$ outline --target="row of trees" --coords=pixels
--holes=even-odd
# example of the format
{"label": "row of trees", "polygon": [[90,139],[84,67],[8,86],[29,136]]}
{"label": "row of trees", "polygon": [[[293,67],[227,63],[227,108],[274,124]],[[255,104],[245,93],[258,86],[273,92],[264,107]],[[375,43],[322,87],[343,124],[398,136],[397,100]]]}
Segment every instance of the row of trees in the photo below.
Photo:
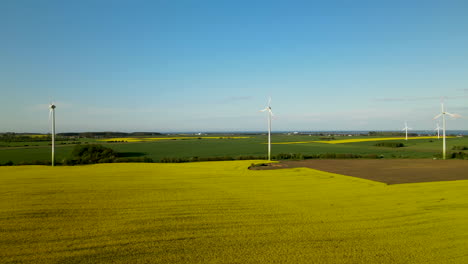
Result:
{"label": "row of trees", "polygon": [[376,143],[374,146],[382,147],[386,147],[395,148],[405,147],[406,146],[402,143],[398,142],[378,142],[380,143]]}
{"label": "row of trees", "polygon": [[[2,133],[4,134],[0,134],[0,142],[4,142],[8,143],[13,142],[38,142],[51,141],[51,134],[43,135],[19,134],[13,133]],[[61,136],[56,136],[56,140],[59,141],[72,141],[75,139]]]}
{"label": "row of trees", "polygon": [[123,137],[145,136],[154,136],[161,135],[161,133],[157,132],[134,132],[130,133],[120,132],[71,132],[69,133],[60,133],[56,134],[59,136],[70,137],[91,138],[101,137],[102,138]]}
{"label": "row of trees", "polygon": [[112,149],[101,145],[95,144],[88,144],[86,145],[79,145],[75,146],[72,152],[72,157],[67,159],[63,159],[63,164],[66,165],[92,164],[99,163],[111,163],[134,162],[153,162],[152,158],[146,157],[120,157],[120,154]]}

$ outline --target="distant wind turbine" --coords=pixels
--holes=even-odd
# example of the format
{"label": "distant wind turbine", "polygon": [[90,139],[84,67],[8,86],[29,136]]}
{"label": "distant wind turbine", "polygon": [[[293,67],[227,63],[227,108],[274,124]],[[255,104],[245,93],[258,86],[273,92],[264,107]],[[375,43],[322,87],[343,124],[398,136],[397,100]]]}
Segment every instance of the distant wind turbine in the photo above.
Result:
{"label": "distant wind turbine", "polygon": [[49,122],[52,116],[52,150],[51,165],[54,166],[55,164],[55,156],[54,158],[55,152],[55,109],[56,107],[52,102],[49,106]]}
{"label": "distant wind turbine", "polygon": [[446,157],[446,121],[445,116],[448,115],[454,118],[460,118],[461,116],[457,114],[454,114],[448,113],[444,107],[444,103],[442,101],[441,106],[441,113],[436,116],[433,118],[434,120],[439,118],[442,117],[442,121],[443,139],[443,158],[445,161]]}
{"label": "distant wind turbine", "polygon": [[406,136],[405,140],[408,140],[408,130],[410,130],[413,128],[409,128],[406,121],[405,122],[405,127],[401,130],[404,131],[405,131]]}
{"label": "distant wind turbine", "polygon": [[268,101],[268,106],[264,109],[259,111],[263,112],[268,111],[268,160],[271,160],[271,121],[273,114],[271,108],[271,96]]}
{"label": "distant wind turbine", "polygon": [[437,127],[433,130],[437,130],[437,134],[439,140],[440,138],[440,130],[441,128],[438,121],[437,123]]}

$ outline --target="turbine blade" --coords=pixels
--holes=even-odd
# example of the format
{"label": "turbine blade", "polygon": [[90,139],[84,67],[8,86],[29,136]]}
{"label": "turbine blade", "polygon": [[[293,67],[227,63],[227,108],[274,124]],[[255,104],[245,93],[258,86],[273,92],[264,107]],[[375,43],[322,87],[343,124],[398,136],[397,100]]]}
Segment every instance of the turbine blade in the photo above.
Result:
{"label": "turbine blade", "polygon": [[50,132],[51,130],[50,131],[51,128],[51,120],[52,112],[52,108],[49,108],[49,113],[48,124],[48,128]]}
{"label": "turbine blade", "polygon": [[433,118],[433,120],[436,119],[440,118],[442,115],[442,113],[437,115]]}
{"label": "turbine blade", "polygon": [[454,118],[461,118],[462,116],[458,114],[453,114],[446,112],[446,114]]}
{"label": "turbine blade", "polygon": [[268,100],[268,106],[272,105],[271,104],[271,95]]}
{"label": "turbine blade", "polygon": [[268,108],[266,108],[262,110],[258,110],[261,112],[264,112],[268,110]]}

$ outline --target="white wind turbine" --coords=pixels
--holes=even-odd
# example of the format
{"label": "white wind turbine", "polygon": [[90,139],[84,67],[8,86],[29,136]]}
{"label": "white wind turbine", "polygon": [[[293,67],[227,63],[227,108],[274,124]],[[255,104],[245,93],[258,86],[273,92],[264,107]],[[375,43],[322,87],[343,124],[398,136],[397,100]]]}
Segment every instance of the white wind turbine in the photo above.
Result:
{"label": "white wind turbine", "polygon": [[263,112],[268,111],[268,160],[271,160],[271,121],[273,114],[271,108],[271,96],[268,101],[268,106],[264,109],[259,111]]}
{"label": "white wind turbine", "polygon": [[440,130],[441,128],[438,121],[437,124],[437,125],[435,129],[433,129],[437,131],[437,134],[439,140],[440,138]]}
{"label": "white wind turbine", "polygon": [[402,131],[406,131],[405,132],[406,137],[405,140],[408,140],[408,130],[410,130],[413,128],[409,128],[406,121],[405,122],[405,126],[402,130]]}
{"label": "white wind turbine", "polygon": [[55,126],[55,110],[56,106],[52,103],[50,103],[49,108],[49,122],[51,118],[52,115],[52,150],[51,165],[54,166],[55,164]]}
{"label": "white wind turbine", "polygon": [[439,118],[442,117],[442,121],[443,139],[443,158],[445,161],[446,157],[446,123],[445,116],[448,115],[454,118],[458,118],[461,117],[460,115],[456,114],[452,114],[447,112],[445,108],[444,110],[444,105],[442,101],[441,106],[441,113],[439,114],[433,118],[434,120]]}

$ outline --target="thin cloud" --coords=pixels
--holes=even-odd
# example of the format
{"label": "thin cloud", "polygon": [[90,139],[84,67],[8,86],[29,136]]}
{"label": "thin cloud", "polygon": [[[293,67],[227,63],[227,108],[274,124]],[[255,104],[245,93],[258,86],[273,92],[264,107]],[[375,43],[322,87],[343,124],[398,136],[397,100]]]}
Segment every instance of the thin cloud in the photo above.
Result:
{"label": "thin cloud", "polygon": [[[405,102],[424,101],[429,101],[445,99],[453,99],[468,98],[468,96],[442,96],[440,97],[391,97],[379,98],[375,98],[374,101],[381,102]],[[468,89],[465,89],[465,91],[468,91]]]}
{"label": "thin cloud", "polygon": [[463,111],[468,111],[468,107],[464,106],[460,107],[450,107],[450,110]]}
{"label": "thin cloud", "polygon": [[[385,102],[399,102],[416,101],[422,101],[435,100],[439,99],[440,101],[441,97],[392,97],[387,97],[385,98],[378,98],[374,99],[374,101]],[[446,96],[445,98],[447,98]]]}
{"label": "thin cloud", "polygon": [[232,97],[228,97],[221,101],[224,103],[228,103],[242,101],[250,100],[254,97],[250,96],[230,96]]}

